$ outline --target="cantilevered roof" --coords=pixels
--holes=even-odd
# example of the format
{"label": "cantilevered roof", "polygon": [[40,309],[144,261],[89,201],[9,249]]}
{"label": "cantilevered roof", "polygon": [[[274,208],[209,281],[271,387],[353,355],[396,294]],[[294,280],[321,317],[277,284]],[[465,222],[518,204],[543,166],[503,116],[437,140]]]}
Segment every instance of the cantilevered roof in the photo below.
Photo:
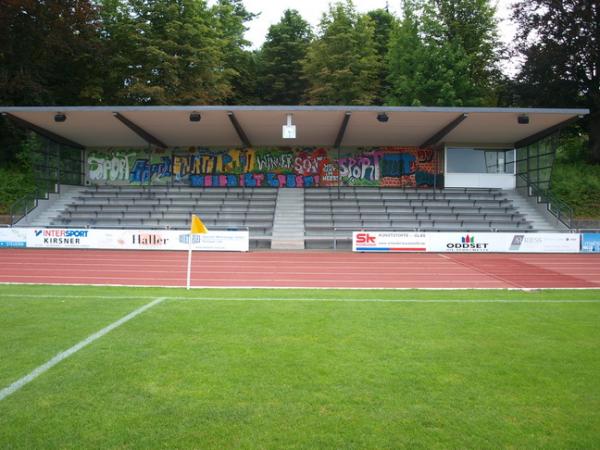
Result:
{"label": "cantilevered roof", "polygon": [[[439,107],[280,106],[119,106],[85,107],[49,106],[45,107],[0,107],[0,112],[25,126],[31,125],[37,132],[41,130],[87,147],[145,147],[152,140],[170,147],[202,146],[213,147],[237,147],[249,144],[254,147],[265,146],[332,146],[341,135],[341,147],[370,146],[420,146],[426,143],[444,143],[510,146],[541,135],[590,112],[586,109],[479,108]],[[297,139],[282,139],[282,129],[288,114],[292,114],[292,119],[297,131]],[[192,112],[199,112],[202,120],[193,123],[189,117]],[[57,122],[54,118],[57,113],[65,114],[65,121]],[[387,122],[378,121],[377,116],[384,113],[388,116]],[[343,129],[344,118],[349,114],[349,120]]]}

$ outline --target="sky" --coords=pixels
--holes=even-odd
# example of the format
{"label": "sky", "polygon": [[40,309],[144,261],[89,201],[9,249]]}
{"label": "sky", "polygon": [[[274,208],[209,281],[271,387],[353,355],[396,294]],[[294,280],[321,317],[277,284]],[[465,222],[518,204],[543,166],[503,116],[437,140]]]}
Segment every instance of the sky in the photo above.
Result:
{"label": "sky", "polygon": [[[251,48],[259,48],[264,41],[270,25],[278,23],[285,9],[295,9],[299,11],[302,17],[310,23],[315,30],[323,14],[328,8],[329,0],[243,0],[248,11],[256,13],[261,12],[260,16],[247,24],[249,28],[246,34],[246,39],[252,43]],[[510,12],[510,6],[515,0],[496,0],[501,38],[506,43],[512,42],[516,28],[508,19]],[[359,12],[366,12],[374,9],[385,8],[387,0],[352,0]],[[401,0],[388,0],[389,10],[399,16],[401,9]]]}

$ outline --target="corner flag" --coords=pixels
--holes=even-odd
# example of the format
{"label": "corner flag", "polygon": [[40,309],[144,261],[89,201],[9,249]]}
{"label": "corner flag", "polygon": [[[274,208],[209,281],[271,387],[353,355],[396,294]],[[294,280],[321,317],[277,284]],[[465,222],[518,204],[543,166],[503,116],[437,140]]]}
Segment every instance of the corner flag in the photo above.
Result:
{"label": "corner flag", "polygon": [[191,224],[191,228],[190,233],[193,234],[204,234],[208,232],[208,230],[204,224],[199,217],[194,214],[192,214]]}
{"label": "corner flag", "polygon": [[189,244],[188,251],[187,280],[187,289],[190,289],[191,277],[192,248],[192,236],[195,234],[205,234],[209,231],[204,224],[198,216],[192,213],[191,218],[191,225],[188,246]]}

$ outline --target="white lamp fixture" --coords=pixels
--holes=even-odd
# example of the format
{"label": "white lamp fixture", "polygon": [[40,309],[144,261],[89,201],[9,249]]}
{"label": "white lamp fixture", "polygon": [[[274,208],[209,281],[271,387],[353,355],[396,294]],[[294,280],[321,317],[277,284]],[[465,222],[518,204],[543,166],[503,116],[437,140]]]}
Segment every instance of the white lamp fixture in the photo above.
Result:
{"label": "white lamp fixture", "polygon": [[287,114],[287,124],[282,126],[282,138],[285,139],[295,139],[296,137],[296,126],[292,124],[292,114]]}

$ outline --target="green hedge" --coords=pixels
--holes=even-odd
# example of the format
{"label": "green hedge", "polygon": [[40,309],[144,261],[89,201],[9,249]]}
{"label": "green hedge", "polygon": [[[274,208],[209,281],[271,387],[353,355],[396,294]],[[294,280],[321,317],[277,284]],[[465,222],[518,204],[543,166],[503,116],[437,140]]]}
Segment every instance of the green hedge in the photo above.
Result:
{"label": "green hedge", "polygon": [[10,168],[0,168],[0,214],[7,214],[11,205],[19,199],[27,195],[34,193],[35,189],[35,185],[33,177],[29,171],[19,171],[18,169]]}
{"label": "green hedge", "polygon": [[600,165],[591,165],[581,161],[572,162],[556,161],[554,167],[551,182],[551,190],[553,195],[559,199],[567,203],[574,209],[574,213],[577,218],[583,219],[587,218],[592,219],[600,219]]}

